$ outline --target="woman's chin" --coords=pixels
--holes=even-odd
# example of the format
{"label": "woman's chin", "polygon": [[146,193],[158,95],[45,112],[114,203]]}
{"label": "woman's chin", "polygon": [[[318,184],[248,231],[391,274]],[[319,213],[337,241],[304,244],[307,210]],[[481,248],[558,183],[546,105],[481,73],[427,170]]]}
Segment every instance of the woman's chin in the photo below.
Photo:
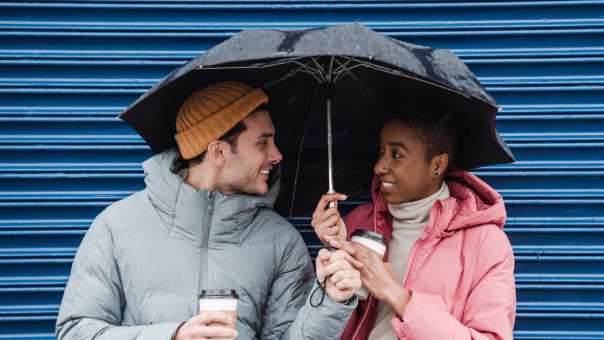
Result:
{"label": "woman's chin", "polygon": [[388,192],[382,192],[382,196],[385,201],[389,204],[394,204],[394,205],[403,203],[404,200],[398,195],[396,193]]}

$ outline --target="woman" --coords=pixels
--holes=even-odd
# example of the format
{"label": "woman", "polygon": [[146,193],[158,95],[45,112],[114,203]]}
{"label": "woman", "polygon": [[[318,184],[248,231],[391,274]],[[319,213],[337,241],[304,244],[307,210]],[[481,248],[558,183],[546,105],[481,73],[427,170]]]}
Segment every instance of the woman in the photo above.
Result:
{"label": "woman", "polygon": [[[500,195],[483,181],[466,171],[450,171],[456,154],[456,134],[451,117],[440,113],[436,109],[408,104],[397,114],[387,120],[381,129],[379,159],[375,165],[372,186],[372,202],[355,209],[342,220],[336,206],[328,207],[330,202],[345,200],[346,196],[338,193],[323,195],[313,216],[312,224],[321,241],[346,251],[362,264],[359,268],[363,284],[371,293],[369,299],[358,306],[341,338],[348,340],[408,339],[412,340],[511,339],[515,316],[514,256],[508,239],[502,229],[506,218],[504,203]],[[379,232],[385,237],[389,248],[384,260],[378,255],[362,245],[345,241],[356,229],[367,229]]]}

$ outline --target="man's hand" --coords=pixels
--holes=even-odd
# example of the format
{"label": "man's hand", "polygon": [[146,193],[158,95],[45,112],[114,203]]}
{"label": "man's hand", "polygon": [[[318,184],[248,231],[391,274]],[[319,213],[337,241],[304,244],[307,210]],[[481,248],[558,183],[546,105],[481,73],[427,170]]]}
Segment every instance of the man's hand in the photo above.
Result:
{"label": "man's hand", "polygon": [[[347,200],[347,196],[339,193],[324,194],[317,205],[316,209],[313,214],[311,223],[318,237],[325,246],[329,246],[329,242],[333,239],[345,241],[347,233],[345,224],[337,209],[337,201]],[[332,207],[328,207],[331,202],[334,203]]]}
{"label": "man's hand", "polygon": [[201,312],[200,314],[195,316],[184,323],[177,331],[173,340],[212,339],[222,339],[220,340],[235,339],[237,336],[237,332],[229,326],[236,322],[227,313],[221,312]]}
{"label": "man's hand", "polygon": [[383,262],[383,257],[370,249],[359,243],[342,241],[332,241],[330,244],[341,251],[344,251],[362,265],[360,269],[362,283],[375,298],[388,304],[396,313],[402,317],[405,308],[411,297],[410,292],[403,288],[402,283],[397,280],[389,262]]}
{"label": "man's hand", "polygon": [[331,253],[326,249],[321,249],[317,257],[316,264],[316,275],[319,282],[323,282],[327,278],[325,290],[327,295],[337,302],[344,302],[353,296],[356,291],[361,285],[360,272],[355,267],[362,267],[362,264],[355,260],[344,251],[338,251]]}

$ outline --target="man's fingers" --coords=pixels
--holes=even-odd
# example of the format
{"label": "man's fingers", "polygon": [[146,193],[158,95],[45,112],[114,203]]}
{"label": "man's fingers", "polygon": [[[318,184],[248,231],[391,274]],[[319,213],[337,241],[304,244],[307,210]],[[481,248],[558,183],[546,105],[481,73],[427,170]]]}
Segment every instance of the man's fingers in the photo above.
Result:
{"label": "man's fingers", "polygon": [[222,326],[217,326],[211,325],[213,326],[197,326],[193,331],[196,336],[215,339],[218,338],[233,339],[237,336],[237,332],[231,328],[226,327]]}
{"label": "man's fingers", "polygon": [[327,249],[323,248],[324,249],[320,249],[317,255],[316,262],[316,275],[317,279],[321,282],[328,276],[324,274],[324,267],[325,267],[324,263],[328,263],[329,260],[331,256],[331,251],[330,253]]}
{"label": "man's fingers", "polygon": [[195,323],[203,325],[212,324],[210,323],[229,324],[231,321],[232,323],[231,316],[223,312],[211,311],[205,311],[201,313],[192,319]]}
{"label": "man's fingers", "polygon": [[348,270],[352,268],[351,264],[344,260],[339,260],[332,263],[331,263],[323,268],[323,274],[324,274],[326,278],[334,274],[339,271],[341,271]]}
{"label": "man's fingers", "polygon": [[328,250],[324,248],[320,249],[317,255],[318,258],[323,261],[329,261],[332,255],[332,253]]}
{"label": "man's fingers", "polygon": [[343,250],[337,250],[337,251],[333,253],[330,259],[331,262],[334,262],[338,260],[343,259],[347,261],[354,267],[357,269],[361,269],[364,266],[362,262],[358,261],[355,259],[349,254]]}
{"label": "man's fingers", "polygon": [[359,271],[352,269],[348,269],[350,270],[342,270],[335,273],[331,276],[329,280],[333,283],[335,284],[340,281],[347,279],[352,279],[359,278],[360,281],[360,275]]}
{"label": "man's fingers", "polygon": [[361,282],[360,278],[347,278],[349,279],[344,279],[337,282],[335,285],[337,288],[344,291],[344,293],[350,291],[350,290],[355,291],[361,286]]}

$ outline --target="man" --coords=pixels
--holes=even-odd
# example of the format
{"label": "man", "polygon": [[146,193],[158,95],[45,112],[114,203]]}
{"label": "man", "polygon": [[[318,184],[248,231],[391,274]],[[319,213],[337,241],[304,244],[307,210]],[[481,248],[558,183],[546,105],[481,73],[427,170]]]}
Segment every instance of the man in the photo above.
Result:
{"label": "man", "polygon": [[[356,304],[354,292],[360,285],[360,275],[350,264],[351,258],[342,251],[332,254],[323,249],[317,261],[317,279],[322,282],[326,276],[326,298],[319,307],[311,307],[308,298],[311,287],[316,288],[311,261],[302,238],[295,228],[271,209],[278,192],[279,175],[277,166],[283,158],[274,142],[275,131],[269,115],[262,105],[269,100],[262,91],[237,82],[223,82],[211,85],[189,97],[178,113],[176,139],[179,151],[171,150],[155,156],[144,163],[146,188],[110,206],[96,218],[78,250],[59,313],[56,332],[58,339],[177,339],[337,339]],[[228,328],[228,315],[221,313],[197,313],[197,297],[202,289],[236,289],[239,295],[237,332]]]}

